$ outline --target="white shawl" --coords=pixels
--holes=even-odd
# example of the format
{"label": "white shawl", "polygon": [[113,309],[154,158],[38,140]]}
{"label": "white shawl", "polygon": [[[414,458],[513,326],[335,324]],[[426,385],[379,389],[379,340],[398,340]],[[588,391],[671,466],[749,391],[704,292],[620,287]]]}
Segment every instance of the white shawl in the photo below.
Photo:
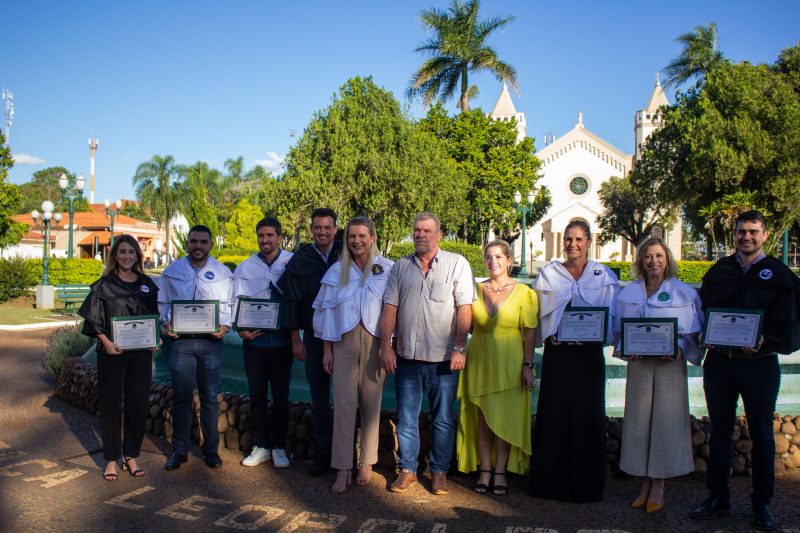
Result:
{"label": "white shawl", "polygon": [[167,324],[171,318],[171,301],[176,300],[219,300],[219,325],[231,326],[231,312],[229,303],[231,294],[233,277],[229,269],[215,258],[209,256],[204,266],[198,272],[194,269],[189,261],[188,257],[184,257],[170,264],[163,272],[160,277],[158,299],[161,325]]}

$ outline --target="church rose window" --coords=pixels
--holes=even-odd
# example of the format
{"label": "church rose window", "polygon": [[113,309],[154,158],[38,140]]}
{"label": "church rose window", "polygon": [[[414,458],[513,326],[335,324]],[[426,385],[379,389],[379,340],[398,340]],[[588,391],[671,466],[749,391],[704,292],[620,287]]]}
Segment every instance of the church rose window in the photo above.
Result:
{"label": "church rose window", "polygon": [[578,176],[572,179],[569,184],[569,190],[574,194],[578,196],[585,194],[589,188],[589,184],[586,178]]}

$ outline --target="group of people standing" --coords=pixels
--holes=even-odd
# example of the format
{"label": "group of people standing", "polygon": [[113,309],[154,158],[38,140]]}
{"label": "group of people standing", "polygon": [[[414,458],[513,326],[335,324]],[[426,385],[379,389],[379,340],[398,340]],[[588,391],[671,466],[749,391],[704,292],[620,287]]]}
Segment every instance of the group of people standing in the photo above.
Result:
{"label": "group of people standing", "polygon": [[[254,448],[241,464],[251,467],[270,460],[276,468],[290,466],[285,447],[289,416],[288,394],[293,360],[304,361],[312,402],[312,422],[319,455],[307,473],[316,477],[336,468],[333,492],[343,493],[352,482],[356,419],[360,411],[360,451],[355,484],[368,484],[377,457],[382,389],[387,376],[394,374],[397,399],[398,475],[388,490],[402,493],[418,481],[419,418],[424,390],[428,397],[433,422],[429,461],[433,494],[445,494],[455,444],[459,471],[480,473],[474,491],[501,496],[508,491],[506,471],[530,475],[531,496],[570,502],[592,502],[602,500],[606,473],[605,363],[602,343],[557,342],[556,335],[567,307],[607,307],[609,316],[605,343],[628,362],[624,425],[620,469],[645,479],[640,493],[631,505],[654,513],[664,506],[665,479],[693,472],[686,363],[704,366],[704,384],[711,423],[708,499],[690,515],[705,520],[731,508],[728,482],[737,399],[742,395],[753,442],[753,505],[756,528],[773,527],[769,506],[774,480],[772,422],[780,379],[777,354],[796,350],[800,281],[787,268],[761,250],[768,233],[765,218],[756,211],[743,212],[736,221],[737,254],[719,261],[706,273],[700,293],[677,279],[677,265],[665,241],[653,236],[639,245],[631,271],[636,280],[621,290],[616,274],[587,256],[592,244],[589,225],[573,220],[564,231],[565,261],[554,261],[541,269],[532,289],[510,278],[514,250],[504,241],[494,240],[483,249],[488,279],[476,284],[467,259],[440,249],[441,225],[435,214],[421,213],[415,218],[412,236],[415,252],[394,263],[378,254],[374,222],[365,216],[348,221],[341,244],[334,240],[338,227],[336,212],[322,208],[311,213],[312,242],[294,253],[279,248],[283,232],[277,219],[266,217],[255,228],[260,250],[232,272],[209,254],[213,240],[209,228],[197,225],[189,231],[187,256],[168,266],[158,287],[142,272],[142,253],[133,237],[117,238],[103,273],[82,307],[85,334],[98,337],[98,368],[106,479],[115,479],[119,454],[134,475],[144,475],[136,465],[146,422],[152,351],[121,352],[107,336],[112,317],[157,313],[171,340],[173,454],[164,467],[173,471],[186,461],[190,450],[191,404],[195,379],[200,398],[201,451],[209,467],[219,467],[216,397],[224,337],[240,298],[265,298],[281,301],[279,331],[240,331],[250,394]],[[704,310],[711,307],[765,310],[760,348],[722,349],[702,344]],[[657,358],[621,354],[619,343],[622,318],[677,318],[679,354]],[[213,334],[177,335],[170,328],[172,300],[218,300],[220,332]],[[544,345],[534,431],[531,439],[531,392],[536,387],[534,348]],[[125,433],[120,447],[120,420],[124,413]],[[331,417],[331,381],[336,412]]]}

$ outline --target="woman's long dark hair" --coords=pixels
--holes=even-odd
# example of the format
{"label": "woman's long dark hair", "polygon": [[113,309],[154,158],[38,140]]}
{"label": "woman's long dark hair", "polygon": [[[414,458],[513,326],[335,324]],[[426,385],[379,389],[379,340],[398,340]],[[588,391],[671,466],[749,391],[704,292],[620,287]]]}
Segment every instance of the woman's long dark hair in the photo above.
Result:
{"label": "woman's long dark hair", "polygon": [[101,276],[106,276],[111,273],[118,274],[119,272],[119,267],[115,256],[119,246],[123,243],[127,243],[135,250],[137,258],[131,270],[143,273],[143,254],[139,244],[133,236],[127,234],[123,234],[115,238],[114,243],[107,257]]}

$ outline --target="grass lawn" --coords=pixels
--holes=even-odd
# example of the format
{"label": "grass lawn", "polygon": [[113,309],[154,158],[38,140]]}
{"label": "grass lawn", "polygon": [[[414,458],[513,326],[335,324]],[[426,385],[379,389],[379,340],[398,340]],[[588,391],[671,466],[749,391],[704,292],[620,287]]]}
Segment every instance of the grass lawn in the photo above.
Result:
{"label": "grass lawn", "polygon": [[48,323],[57,320],[73,320],[72,316],[62,316],[63,308],[63,304],[56,298],[55,309],[45,310],[39,310],[35,309],[35,297],[31,296],[26,296],[15,299],[0,305],[0,325],[15,325],[39,323]]}

